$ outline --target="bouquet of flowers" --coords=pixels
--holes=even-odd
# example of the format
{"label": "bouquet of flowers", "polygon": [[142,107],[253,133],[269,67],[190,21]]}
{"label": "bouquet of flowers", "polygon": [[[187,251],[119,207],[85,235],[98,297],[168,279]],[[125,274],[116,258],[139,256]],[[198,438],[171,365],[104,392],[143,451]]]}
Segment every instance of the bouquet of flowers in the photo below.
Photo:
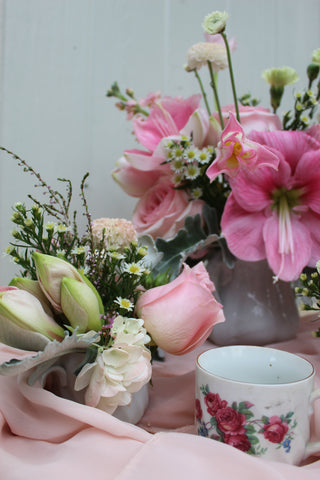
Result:
{"label": "bouquet of flowers", "polygon": [[[231,254],[239,259],[252,262],[267,259],[276,280],[295,281],[306,266],[314,267],[320,256],[320,129],[319,120],[320,76],[320,49],[315,50],[307,70],[307,86],[304,92],[295,92],[293,110],[285,113],[282,120],[277,114],[286,85],[296,83],[298,74],[290,67],[272,68],[263,72],[263,77],[270,86],[271,111],[257,105],[257,100],[248,95],[237,96],[231,58],[234,42],[228,39],[226,32],[227,13],[213,12],[204,19],[205,41],[192,46],[187,53],[186,71],[194,73],[202,95],[193,95],[188,98],[161,96],[159,91],[137,101],[131,88],[123,94],[115,82],[106,95],[117,98],[117,107],[127,113],[127,119],[132,122],[134,135],[144,149],[126,150],[118,162],[113,173],[114,178],[126,193],[139,199],[133,214],[133,223],[139,234],[148,233],[156,240],[156,245],[167,255],[180,253],[184,258],[191,254],[201,255],[211,245],[219,243],[227,260]],[[221,106],[217,84],[217,76],[222,69],[229,69],[234,105]],[[199,73],[204,67],[208,67],[213,95],[213,109]],[[190,225],[190,216],[201,220]]]}
{"label": "bouquet of flowers", "polygon": [[60,179],[67,186],[65,194],[53,189],[22,159],[1,147],[16,159],[22,168],[36,177],[48,198],[48,202],[41,202],[31,195],[32,207],[20,202],[14,205],[11,219],[15,226],[7,253],[21,269],[20,276],[12,279],[9,286],[0,288],[0,341],[12,347],[31,352],[23,360],[13,359],[0,365],[0,374],[7,375],[25,374],[30,385],[39,384],[60,395],[112,413],[120,406],[130,405],[133,394],[150,381],[152,373],[151,359],[157,347],[176,355],[182,355],[205,341],[214,324],[224,320],[221,306],[213,296],[214,287],[202,263],[193,268],[185,265],[182,272],[171,281],[169,273],[158,274],[153,268],[162,260],[150,237],[138,238],[132,223],[126,220],[105,218],[92,220],[84,192],[86,173],[81,184],[81,197],[87,224],[85,231],[81,236],[78,229],[76,212],[70,213],[73,186],[69,180]]}

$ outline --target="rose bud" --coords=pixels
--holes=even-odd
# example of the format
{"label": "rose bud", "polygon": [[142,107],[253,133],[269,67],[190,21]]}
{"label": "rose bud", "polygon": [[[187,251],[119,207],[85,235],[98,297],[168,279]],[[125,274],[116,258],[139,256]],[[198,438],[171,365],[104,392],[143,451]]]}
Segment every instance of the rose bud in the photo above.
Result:
{"label": "rose bud", "polygon": [[47,342],[44,336],[51,340],[55,339],[61,341],[64,337],[64,330],[50,316],[46,314],[39,300],[29,292],[12,287],[7,287],[7,289],[1,289],[0,294],[0,341],[16,348],[22,348],[28,350],[38,350],[44,347]]}
{"label": "rose bud", "polygon": [[61,287],[61,305],[63,312],[69,321],[72,327],[74,328],[78,327],[78,332],[81,333],[91,330],[98,331],[102,325],[102,321],[100,317],[99,303],[95,294],[88,285],[72,278],[62,278]]}

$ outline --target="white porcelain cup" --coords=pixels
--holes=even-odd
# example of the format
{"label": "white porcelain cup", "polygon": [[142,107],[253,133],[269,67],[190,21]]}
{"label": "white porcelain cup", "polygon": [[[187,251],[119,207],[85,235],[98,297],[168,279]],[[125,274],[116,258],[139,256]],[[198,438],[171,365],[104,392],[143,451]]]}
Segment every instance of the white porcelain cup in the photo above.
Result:
{"label": "white porcelain cup", "polygon": [[310,443],[310,418],[312,414],[312,404],[315,399],[320,397],[320,388],[313,391],[314,379],[314,369],[311,363],[301,357],[287,352],[265,347],[247,346],[227,346],[208,350],[198,356],[196,366],[196,390],[195,413],[198,434],[230,445],[250,454],[273,460],[297,465],[305,458],[313,453],[320,451],[320,442]]}

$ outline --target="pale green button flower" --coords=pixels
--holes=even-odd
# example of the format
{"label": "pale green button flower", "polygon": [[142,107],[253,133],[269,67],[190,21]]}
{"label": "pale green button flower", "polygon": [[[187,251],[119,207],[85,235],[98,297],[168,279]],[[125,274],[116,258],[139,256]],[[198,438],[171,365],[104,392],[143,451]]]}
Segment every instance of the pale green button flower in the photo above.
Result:
{"label": "pale green button flower", "polygon": [[287,85],[293,84],[299,80],[299,78],[296,72],[293,68],[284,66],[285,67],[266,69],[262,74],[262,78],[273,87],[283,87]]}
{"label": "pale green button flower", "polygon": [[320,48],[319,48],[315,50],[314,50],[312,54],[312,61],[313,63],[319,65],[320,67]]}
{"label": "pale green button flower", "polygon": [[226,12],[214,11],[206,16],[203,22],[202,26],[204,30],[206,33],[211,35],[216,34],[223,32],[226,26],[226,23],[229,16]]}

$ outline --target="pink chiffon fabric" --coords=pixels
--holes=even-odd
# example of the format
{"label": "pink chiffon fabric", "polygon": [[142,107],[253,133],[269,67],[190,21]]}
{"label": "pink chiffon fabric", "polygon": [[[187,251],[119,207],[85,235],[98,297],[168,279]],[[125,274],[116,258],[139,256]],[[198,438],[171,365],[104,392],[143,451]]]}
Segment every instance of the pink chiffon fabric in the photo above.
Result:
{"label": "pink chiffon fabric", "polygon": [[[164,363],[155,362],[153,368],[153,385],[150,389],[150,404],[140,423],[136,426],[123,422],[104,412],[59,397],[39,387],[31,387],[26,383],[24,374],[19,377],[0,377],[0,480],[51,480],[64,479],[85,480],[89,479],[148,480],[211,478],[220,478],[230,480],[262,480],[279,479],[302,480],[320,480],[320,455],[309,458],[300,466],[291,466],[286,464],[267,461],[262,458],[255,458],[234,448],[207,438],[197,436],[193,425],[195,361],[198,354],[214,345],[208,342],[197,350],[180,357],[167,355]],[[309,315],[302,318],[300,331],[296,339],[274,345],[273,347],[299,354],[313,363],[317,372],[315,386],[320,387],[320,340],[312,337],[311,332],[316,328]],[[314,403],[314,414],[312,418],[312,440],[320,440],[320,399]],[[25,356],[24,352],[0,345],[0,361]]]}

